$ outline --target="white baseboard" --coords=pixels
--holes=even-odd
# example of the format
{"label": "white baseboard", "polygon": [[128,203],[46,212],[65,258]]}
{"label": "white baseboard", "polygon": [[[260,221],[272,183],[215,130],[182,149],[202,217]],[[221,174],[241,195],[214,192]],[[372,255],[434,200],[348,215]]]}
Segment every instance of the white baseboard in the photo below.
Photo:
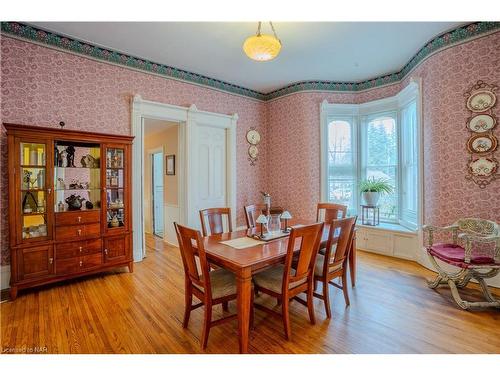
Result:
{"label": "white baseboard", "polygon": [[10,265],[5,265],[7,266],[1,266],[0,269],[0,289],[2,290],[7,289],[9,288],[10,280]]}
{"label": "white baseboard", "polygon": [[247,228],[246,224],[245,226],[240,226],[235,229],[238,231],[247,229]]}

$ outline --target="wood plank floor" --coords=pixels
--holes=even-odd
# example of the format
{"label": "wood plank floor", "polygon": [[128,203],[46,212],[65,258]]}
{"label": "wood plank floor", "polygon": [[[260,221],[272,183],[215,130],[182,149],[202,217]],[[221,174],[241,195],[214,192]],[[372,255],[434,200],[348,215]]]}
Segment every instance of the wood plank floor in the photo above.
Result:
{"label": "wood plank floor", "polygon": [[[193,311],[188,329],[182,329],[183,305],[183,273],[178,249],[168,246],[150,236],[148,240],[148,258],[135,266],[135,272],[131,274],[124,270],[55,285],[21,293],[16,301],[1,303],[1,352],[30,350],[35,347],[46,348],[48,353],[199,353],[203,309]],[[426,287],[425,280],[433,274],[415,263],[361,252],[358,257],[359,272],[357,286],[350,291],[351,307],[345,308],[341,291],[331,288],[333,319],[327,320],[320,300],[315,303],[317,322],[315,326],[310,325],[306,309],[296,302],[291,305],[292,338],[290,342],[284,339],[281,321],[256,310],[255,327],[250,336],[250,352],[255,353],[500,353],[500,311],[495,309],[475,312],[462,311],[455,306],[447,289],[443,288],[436,292]],[[238,353],[237,322],[233,322],[212,328],[206,353]],[[468,288],[465,296],[476,298],[480,294],[475,288]],[[220,306],[214,309],[214,319],[223,315]],[[275,301],[263,299],[271,307]],[[235,310],[234,301],[230,306],[230,312]]]}

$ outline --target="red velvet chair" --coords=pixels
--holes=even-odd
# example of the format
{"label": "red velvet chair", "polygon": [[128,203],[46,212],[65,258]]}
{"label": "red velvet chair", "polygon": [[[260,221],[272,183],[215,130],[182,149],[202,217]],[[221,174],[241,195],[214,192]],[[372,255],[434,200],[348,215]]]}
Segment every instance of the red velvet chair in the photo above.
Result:
{"label": "red velvet chair", "polygon": [[[489,290],[485,279],[493,277],[500,273],[500,229],[497,223],[491,221],[472,218],[467,218],[459,220],[450,226],[445,227],[423,226],[424,232],[428,234],[428,240],[427,251],[431,262],[438,272],[436,279],[429,283],[429,287],[434,289],[443,284],[448,284],[455,302],[463,309],[468,309],[472,307],[495,307],[500,308],[500,300],[494,298]],[[483,302],[471,302],[462,300],[457,289],[466,286],[472,278],[477,280],[487,301]],[[452,243],[434,243],[434,232],[452,232]],[[455,272],[447,271],[440,266],[438,260],[458,268]]]}

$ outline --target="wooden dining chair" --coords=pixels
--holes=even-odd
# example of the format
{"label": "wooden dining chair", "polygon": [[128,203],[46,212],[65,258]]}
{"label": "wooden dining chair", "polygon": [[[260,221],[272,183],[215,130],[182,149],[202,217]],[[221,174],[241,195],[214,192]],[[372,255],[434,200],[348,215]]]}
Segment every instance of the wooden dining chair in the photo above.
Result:
{"label": "wooden dining chair", "polygon": [[[318,253],[314,270],[314,284],[316,289],[317,282],[321,282],[323,287],[322,295],[314,291],[313,295],[318,298],[324,301],[327,317],[331,319],[331,313],[329,297],[329,285],[333,285],[343,291],[346,306],[350,305],[347,287],[348,254],[351,249],[354,233],[354,229],[357,216],[347,218],[334,220],[330,223],[329,235],[324,255]],[[340,277],[342,281],[342,286],[332,281],[332,279]]]}
{"label": "wooden dining chair", "polygon": [[317,214],[316,221],[318,222],[322,221],[327,223],[339,218],[344,218],[346,217],[348,206],[332,203],[317,203]]}
{"label": "wooden dining chair", "polygon": [[[247,227],[248,229],[256,227],[256,221],[257,217],[261,214],[266,214],[267,206],[262,204],[263,205],[257,205],[256,204],[252,205],[244,206],[245,216]],[[280,207],[272,207],[268,210],[270,214],[282,214],[284,211],[284,209]]]}
{"label": "wooden dining chair", "polygon": [[[236,314],[230,315],[212,322],[212,306],[219,304],[223,304],[223,310],[227,311],[227,306],[228,302],[237,298],[237,289],[235,275],[227,270],[220,268],[216,270],[210,271],[203,245],[203,240],[199,231],[182,226],[174,222],[185,274],[185,309],[183,323],[183,327],[187,328],[189,321],[191,311],[205,305],[203,329],[200,342],[202,349],[206,349],[210,328],[237,318]],[[194,305],[192,303],[193,295],[198,298],[201,302]]]}
{"label": "wooden dining chair", "polygon": [[[230,208],[207,208],[199,211],[203,236],[213,235],[218,234],[224,233],[224,215],[227,219],[228,228],[227,232],[231,232],[233,231],[232,227],[231,210]],[[208,225],[208,231],[207,228],[207,223]]]}
{"label": "wooden dining chair", "polygon": [[[313,300],[313,289],[314,267],[318,251],[324,224],[321,223],[297,227],[292,227],[289,239],[285,263],[268,269],[254,275],[253,279],[254,283],[254,288],[256,293],[260,291],[276,298],[280,301],[282,308],[282,315],[262,305],[255,304],[255,307],[265,311],[271,314],[281,315],[284,323],[285,336],[288,341],[291,337],[291,333],[289,313],[289,303],[292,298],[307,306],[311,324],[315,324],[315,320]],[[295,268],[292,268],[294,251],[299,247],[298,255],[299,253]],[[301,299],[297,296],[303,292],[307,294],[307,302]]]}

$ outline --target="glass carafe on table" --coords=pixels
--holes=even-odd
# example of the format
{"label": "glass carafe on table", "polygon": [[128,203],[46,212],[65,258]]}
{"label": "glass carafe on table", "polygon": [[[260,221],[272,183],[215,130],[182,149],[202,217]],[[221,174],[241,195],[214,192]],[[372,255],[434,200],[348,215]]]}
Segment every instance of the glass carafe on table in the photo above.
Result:
{"label": "glass carafe on table", "polygon": [[270,214],[268,217],[268,230],[272,235],[281,233],[281,214]]}

